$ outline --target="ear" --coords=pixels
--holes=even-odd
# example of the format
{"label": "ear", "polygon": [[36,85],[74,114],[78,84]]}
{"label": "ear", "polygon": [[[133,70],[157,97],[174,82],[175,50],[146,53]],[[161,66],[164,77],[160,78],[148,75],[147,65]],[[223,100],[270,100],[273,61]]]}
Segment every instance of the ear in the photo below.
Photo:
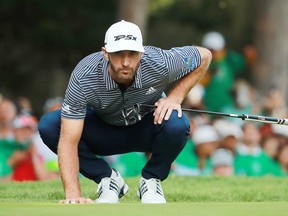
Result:
{"label": "ear", "polygon": [[107,49],[106,51],[105,47],[101,47],[103,48],[101,49],[106,60],[109,61]]}

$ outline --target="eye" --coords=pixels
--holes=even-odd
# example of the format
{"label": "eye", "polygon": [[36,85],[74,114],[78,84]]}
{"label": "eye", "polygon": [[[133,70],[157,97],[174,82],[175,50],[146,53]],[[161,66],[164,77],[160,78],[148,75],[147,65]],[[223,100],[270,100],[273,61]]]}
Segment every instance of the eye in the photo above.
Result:
{"label": "eye", "polygon": [[115,55],[121,55],[123,51],[118,51],[116,52],[112,53]]}
{"label": "eye", "polygon": [[139,52],[135,51],[130,51],[130,55],[133,56],[138,55]]}

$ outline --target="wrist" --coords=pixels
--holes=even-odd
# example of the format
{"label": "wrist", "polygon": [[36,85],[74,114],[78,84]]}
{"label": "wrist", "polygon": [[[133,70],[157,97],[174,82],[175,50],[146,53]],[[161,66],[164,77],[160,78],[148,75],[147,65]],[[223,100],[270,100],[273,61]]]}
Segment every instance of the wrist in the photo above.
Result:
{"label": "wrist", "polygon": [[82,196],[82,195],[80,191],[69,191],[65,192],[65,195],[66,199],[74,199]]}
{"label": "wrist", "polygon": [[181,105],[183,100],[181,96],[177,95],[176,95],[170,94],[172,95],[168,95],[169,100],[171,100],[175,102],[176,104],[180,104]]}

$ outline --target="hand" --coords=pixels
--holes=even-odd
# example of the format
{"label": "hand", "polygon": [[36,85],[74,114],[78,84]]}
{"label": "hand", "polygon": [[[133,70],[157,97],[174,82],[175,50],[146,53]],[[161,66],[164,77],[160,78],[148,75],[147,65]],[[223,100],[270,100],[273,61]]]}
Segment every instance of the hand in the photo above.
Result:
{"label": "hand", "polygon": [[77,198],[66,199],[62,200],[59,201],[60,204],[93,204],[95,203],[92,199],[88,198],[81,197],[77,197]]}
{"label": "hand", "polygon": [[182,112],[181,105],[177,103],[172,99],[168,97],[166,98],[161,98],[159,101],[154,104],[156,108],[155,107],[154,114],[154,124],[162,124],[163,119],[167,121],[170,117],[171,114],[173,110],[177,110],[178,112],[178,117],[181,118],[182,116]]}

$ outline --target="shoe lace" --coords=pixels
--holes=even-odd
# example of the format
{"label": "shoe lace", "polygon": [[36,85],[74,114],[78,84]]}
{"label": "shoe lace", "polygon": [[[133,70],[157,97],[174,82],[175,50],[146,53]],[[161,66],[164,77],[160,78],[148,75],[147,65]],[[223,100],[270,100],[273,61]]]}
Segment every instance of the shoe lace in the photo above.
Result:
{"label": "shoe lace", "polygon": [[163,196],[163,192],[160,181],[161,180],[157,179],[151,178],[153,179],[146,180],[144,184],[146,185],[147,189],[144,191],[148,190],[149,191],[153,191],[153,192],[158,194],[162,196]]}
{"label": "shoe lace", "polygon": [[108,191],[106,190],[114,191],[118,196],[119,194],[119,187],[117,182],[112,178],[107,177],[102,179],[97,190],[98,196],[100,196],[101,195],[103,191]]}

